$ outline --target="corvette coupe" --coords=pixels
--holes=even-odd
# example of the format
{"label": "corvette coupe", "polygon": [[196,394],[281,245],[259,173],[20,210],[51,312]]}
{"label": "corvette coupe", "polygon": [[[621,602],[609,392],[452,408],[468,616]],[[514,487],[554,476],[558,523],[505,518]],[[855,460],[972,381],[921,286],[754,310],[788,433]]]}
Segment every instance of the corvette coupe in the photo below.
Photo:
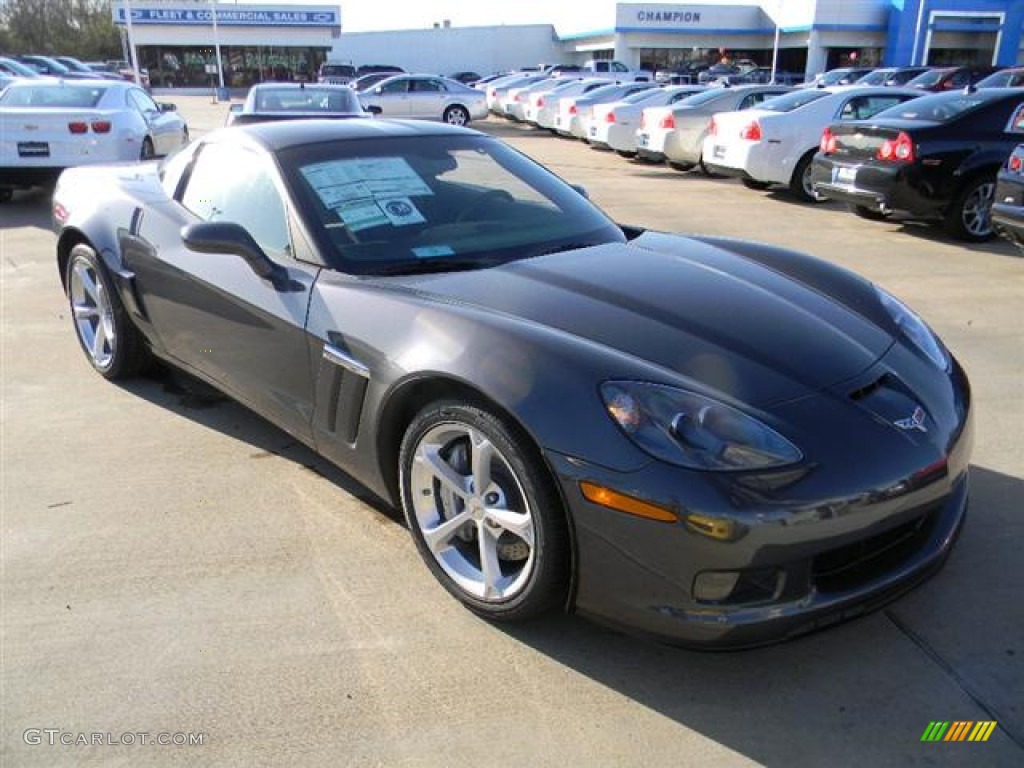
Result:
{"label": "corvette coupe", "polygon": [[408,121],[310,121],[225,128],[196,141],[162,163],[68,169],[61,177],[53,201],[58,270],[69,300],[74,331],[91,367],[109,380],[131,376],[154,359],[186,371],[224,391],[302,441],[402,510],[425,566],[456,599],[488,620],[522,620],[559,607],[681,644],[712,648],[752,646],[809,631],[879,606],[934,573],[949,553],[966,512],[971,434],[970,390],[964,371],[926,324],[898,299],[858,276],[808,256],[753,243],[705,237],[688,238],[616,225],[574,188],[496,139],[466,128]]}

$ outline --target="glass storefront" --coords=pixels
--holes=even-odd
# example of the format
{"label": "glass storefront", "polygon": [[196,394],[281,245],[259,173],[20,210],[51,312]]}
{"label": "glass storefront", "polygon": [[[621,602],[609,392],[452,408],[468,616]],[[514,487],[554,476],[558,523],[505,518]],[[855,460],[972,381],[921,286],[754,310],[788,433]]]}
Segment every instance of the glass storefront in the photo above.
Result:
{"label": "glass storefront", "polygon": [[[313,81],[320,66],[327,58],[329,47],[239,46],[221,45],[220,50],[225,86],[231,88],[245,88],[261,82]],[[207,72],[207,67],[216,63],[215,49],[211,46],[138,46],[137,51],[140,66],[148,69],[151,83],[155,87],[215,86],[217,76]]]}

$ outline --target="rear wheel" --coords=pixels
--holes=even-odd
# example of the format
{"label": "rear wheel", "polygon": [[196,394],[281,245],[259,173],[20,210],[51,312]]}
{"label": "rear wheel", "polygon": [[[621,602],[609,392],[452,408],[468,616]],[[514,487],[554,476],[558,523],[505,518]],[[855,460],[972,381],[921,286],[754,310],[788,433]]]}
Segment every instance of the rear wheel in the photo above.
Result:
{"label": "rear wheel", "polygon": [[668,166],[674,170],[682,172],[686,172],[690,170],[694,167],[693,164],[687,163],[681,163],[674,161],[667,161]]}
{"label": "rear wheel", "polygon": [[962,240],[978,242],[990,239],[994,234],[991,216],[991,210],[994,199],[995,187],[995,178],[986,175],[968,182],[953,201],[945,221],[945,228],[950,235]]}
{"label": "rear wheel", "polygon": [[804,155],[797,164],[789,184],[790,191],[800,200],[804,202],[815,203],[820,202],[824,199],[820,197],[814,192],[812,182],[812,163],[814,155],[814,150]]}
{"label": "rear wheel", "polygon": [[72,319],[78,340],[87,358],[96,371],[106,378],[112,380],[130,377],[139,371],[150,358],[140,332],[129,319],[106,269],[93,249],[85,244],[78,244],[72,248],[67,266],[66,281]]}
{"label": "rear wheel", "polygon": [[494,413],[464,401],[444,401],[425,407],[409,426],[400,449],[400,483],[403,507],[408,525],[423,560],[441,584],[467,607],[485,618],[510,621],[530,618],[564,601],[568,582],[568,544],[566,523],[561,501],[536,451],[526,438]]}
{"label": "rear wheel", "polygon": [[469,123],[470,117],[466,109],[457,105],[447,107],[443,115],[444,122],[452,125],[463,126]]}
{"label": "rear wheel", "polygon": [[616,154],[622,157],[627,158],[634,158],[638,155],[636,151],[616,150]]}
{"label": "rear wheel", "polygon": [[770,183],[747,178],[740,179],[744,186],[752,190],[761,191],[767,190],[771,185]]}

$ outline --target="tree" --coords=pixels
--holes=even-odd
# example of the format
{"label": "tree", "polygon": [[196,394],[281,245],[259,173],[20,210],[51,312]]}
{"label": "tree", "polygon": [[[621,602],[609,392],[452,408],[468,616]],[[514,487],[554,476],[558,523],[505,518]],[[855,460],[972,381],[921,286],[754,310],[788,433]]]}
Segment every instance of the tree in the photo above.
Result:
{"label": "tree", "polygon": [[84,59],[121,58],[120,32],[113,23],[110,0],[0,0],[0,50],[16,54],[29,53],[69,55]]}

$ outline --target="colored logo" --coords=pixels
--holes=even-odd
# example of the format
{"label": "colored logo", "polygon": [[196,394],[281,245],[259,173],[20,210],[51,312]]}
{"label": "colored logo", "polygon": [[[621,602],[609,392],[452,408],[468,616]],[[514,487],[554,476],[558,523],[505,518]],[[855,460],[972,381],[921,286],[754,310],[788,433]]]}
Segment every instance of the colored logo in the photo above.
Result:
{"label": "colored logo", "polygon": [[410,204],[400,201],[390,201],[385,206],[386,211],[397,217],[406,217],[413,213],[413,209]]}
{"label": "colored logo", "polygon": [[976,742],[983,742],[988,740],[997,725],[997,721],[981,721],[977,722],[969,721],[931,721],[921,737],[921,742],[936,742],[940,741],[955,742],[971,741]]}
{"label": "colored logo", "polygon": [[910,417],[904,419],[896,420],[894,423],[898,428],[909,431],[916,430],[923,432],[928,432],[924,424],[925,418],[925,411],[918,405]]}

